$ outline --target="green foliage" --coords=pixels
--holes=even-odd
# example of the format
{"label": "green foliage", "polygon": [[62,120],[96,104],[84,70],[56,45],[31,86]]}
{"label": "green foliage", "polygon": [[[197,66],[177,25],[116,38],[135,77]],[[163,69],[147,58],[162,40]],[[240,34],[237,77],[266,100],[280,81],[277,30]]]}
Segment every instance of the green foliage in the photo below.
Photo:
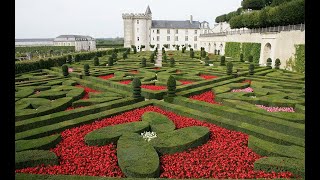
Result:
{"label": "green foliage", "polygon": [[15,155],[15,168],[19,169],[27,167],[32,167],[37,166],[42,164],[47,165],[57,165],[58,163],[58,158],[55,153],[47,150],[28,150],[26,151],[16,152]]}
{"label": "green foliage", "polygon": [[225,66],[225,56],[221,56],[220,61],[220,66]]}
{"label": "green foliage", "polygon": [[144,47],[145,49],[145,45],[141,45],[140,49],[140,53]]}
{"label": "green foliage", "polygon": [[94,59],[94,66],[99,66],[99,58],[96,56]]}
{"label": "green foliage", "polygon": [[74,60],[75,58],[75,62],[79,62],[80,60],[80,54],[76,54]]}
{"label": "green foliage", "polygon": [[72,55],[68,54],[70,55],[67,55],[67,61],[69,64],[72,60]]}
{"label": "green foliage", "polygon": [[86,76],[89,76],[90,75],[89,68],[90,68],[89,64],[84,64],[84,72]]}
{"label": "green foliage", "polygon": [[226,21],[228,22],[231,18],[235,16],[240,15],[240,12],[236,11],[233,11],[229,13],[226,15]]}
{"label": "green foliage", "polygon": [[251,55],[249,56],[248,57],[248,62],[252,63],[253,61],[253,56]]}
{"label": "green foliage", "polygon": [[227,15],[226,14],[222,14],[224,15],[217,16],[215,20],[216,23],[225,22],[227,17]]}
{"label": "green foliage", "polygon": [[231,57],[235,59],[238,59],[241,51],[241,43],[237,42],[226,42],[225,49],[225,56]]}
{"label": "green foliage", "polygon": [[243,62],[244,62],[244,57],[243,53],[240,53],[240,61]]}
{"label": "green foliage", "polygon": [[205,58],[205,66],[209,66],[209,57],[207,55]]}
{"label": "green foliage", "polygon": [[194,57],[194,53],[195,54],[192,48],[190,51],[190,56],[193,60]]}
{"label": "green foliage", "polygon": [[156,55],[153,53],[152,52],[150,56],[149,60],[150,58],[150,63],[155,63],[154,56]]}
{"label": "green foliage", "polygon": [[146,58],[142,58],[141,62],[141,66],[144,67],[148,66],[146,64],[146,60],[147,62]]}
{"label": "green foliage", "polygon": [[141,82],[139,78],[135,77],[132,82],[133,94],[133,98],[140,98],[141,96]]}
{"label": "green foliage", "polygon": [[54,148],[61,140],[61,136],[60,134],[57,134],[53,135],[47,136],[40,138],[28,140],[21,140],[15,141],[15,151],[18,152],[28,150],[36,150],[34,149],[43,150],[49,150],[50,148]]}
{"label": "green foliage", "polygon": [[136,54],[137,53],[137,49],[136,46],[132,45],[131,47],[133,48],[133,53]]}
{"label": "green foliage", "polygon": [[180,45],[176,45],[176,50],[179,51],[179,49]]}
{"label": "green foliage", "polygon": [[162,58],[163,62],[167,62],[167,56],[165,52],[163,55],[162,53]]}
{"label": "green foliage", "polygon": [[108,60],[108,66],[113,66],[114,61],[112,57],[109,57]]}
{"label": "green foliage", "polygon": [[168,77],[167,86],[168,91],[167,93],[168,97],[172,97],[176,96],[176,81],[174,77],[175,76],[170,75],[169,79]]}
{"label": "green foliage", "polygon": [[204,58],[205,58],[207,54],[205,50],[204,51],[204,47],[203,50],[201,52],[201,57]]}
{"label": "green foliage", "polygon": [[262,9],[265,5],[265,0],[243,0],[241,3],[243,9],[247,9],[258,10]]}
{"label": "green foliage", "polygon": [[128,58],[127,56],[127,52],[124,52],[123,54],[123,58],[124,60]]}
{"label": "green foliage", "polygon": [[174,67],[175,65],[175,60],[172,56],[170,59],[170,67]]}
{"label": "green foliage", "polygon": [[165,132],[173,131],[175,128],[175,124],[166,116],[160,113],[154,112],[145,112],[142,116],[142,121],[144,121],[148,122],[151,128],[151,131],[156,132],[157,134]]}
{"label": "green foliage", "polygon": [[259,63],[260,53],[261,47],[261,43],[242,43],[242,52],[244,56],[244,59],[248,59],[250,55],[253,56],[253,62],[255,63]]}
{"label": "green foliage", "polygon": [[249,64],[249,74],[252,75],[254,74],[254,64],[250,63],[252,64]]}
{"label": "green foliage", "polygon": [[292,69],[295,70],[297,72],[301,73],[305,73],[305,45],[303,44],[298,44],[300,45],[295,45],[295,51],[296,49],[295,56],[295,67]]}
{"label": "green foliage", "polygon": [[271,67],[272,61],[271,57],[270,59],[269,57],[267,60],[267,67]]}
{"label": "green foliage", "polygon": [[74,53],[75,51],[75,47],[73,46],[32,46],[34,47],[30,46],[32,47],[15,47],[15,55],[18,57],[26,53],[30,53],[35,54],[42,56],[59,55],[69,53]]}
{"label": "green foliage", "polygon": [[227,75],[231,75],[233,70],[232,71],[233,67],[233,63],[232,62],[228,62],[227,65],[227,72],[226,70],[227,74]]}
{"label": "green foliage", "polygon": [[182,49],[182,53],[185,53],[186,47],[183,47]]}
{"label": "green foliage", "polygon": [[149,44],[150,48],[154,48],[155,46],[156,45],[151,45],[150,43],[150,46]]}
{"label": "green foliage", "polygon": [[275,61],[275,69],[279,69],[281,64],[280,59],[278,57]]}
{"label": "green foliage", "polygon": [[68,77],[69,73],[68,70],[68,66],[66,64],[62,66],[62,72],[64,77]]}
{"label": "green foliage", "polygon": [[169,44],[164,44],[163,46],[166,48],[170,47],[169,46]]}

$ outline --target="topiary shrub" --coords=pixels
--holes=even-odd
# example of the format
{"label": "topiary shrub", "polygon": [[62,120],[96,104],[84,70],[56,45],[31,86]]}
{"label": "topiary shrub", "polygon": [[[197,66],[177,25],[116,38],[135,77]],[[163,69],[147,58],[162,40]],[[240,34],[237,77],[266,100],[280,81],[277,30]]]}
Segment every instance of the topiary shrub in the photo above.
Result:
{"label": "topiary shrub", "polygon": [[99,58],[96,56],[94,59],[94,66],[99,66]]}
{"label": "topiary shrub", "polygon": [[76,54],[74,58],[75,60],[75,62],[79,62],[80,60],[80,55],[78,54]]}
{"label": "topiary shrub", "polygon": [[252,75],[254,74],[254,64],[251,63],[249,66],[249,74]]}
{"label": "topiary shrub", "polygon": [[183,47],[182,49],[182,53],[185,53],[186,47]]}
{"label": "topiary shrub", "polygon": [[144,67],[148,66],[146,64],[146,58],[142,58],[141,62],[141,66]]}
{"label": "topiary shrub", "polygon": [[176,81],[174,77],[175,76],[170,75],[170,76],[167,82],[167,87],[168,91],[167,93],[168,97],[174,97],[176,96],[175,92],[176,94]]}
{"label": "topiary shrub", "polygon": [[134,78],[132,82],[133,94],[133,98],[140,98],[141,96],[141,83],[140,79],[136,77],[137,78]]}
{"label": "topiary shrub", "polygon": [[281,64],[280,59],[278,57],[275,61],[275,69],[279,69]]}
{"label": "topiary shrub", "polygon": [[72,62],[72,55],[68,54],[70,55],[67,55],[67,62],[70,63]]}
{"label": "topiary shrub", "polygon": [[125,51],[123,54],[123,59],[125,60],[127,57],[127,53]]}
{"label": "topiary shrub", "polygon": [[271,67],[272,61],[272,59],[270,58],[267,59],[267,64],[266,65],[267,67]]}
{"label": "topiary shrub", "polygon": [[113,66],[113,62],[114,62],[112,57],[109,57],[108,62],[108,66]]}
{"label": "topiary shrub", "polygon": [[41,69],[46,68],[46,64],[44,60],[42,59],[40,59],[39,64]]}
{"label": "topiary shrub", "polygon": [[175,63],[175,60],[172,56],[170,59],[170,67],[174,67]]}
{"label": "topiary shrub", "polygon": [[248,62],[251,63],[253,62],[253,56],[251,55],[249,56],[248,57]]}
{"label": "topiary shrub", "polygon": [[163,62],[167,62],[167,56],[165,52],[162,57]]}
{"label": "topiary shrub", "polygon": [[135,55],[137,52],[137,50],[135,46],[134,45],[133,52]]}
{"label": "topiary shrub", "polygon": [[68,66],[66,64],[62,66],[62,72],[64,77],[68,77],[69,73],[68,70]]}
{"label": "topiary shrub", "polygon": [[209,57],[207,55],[205,58],[205,66],[209,66]]}
{"label": "topiary shrub", "polygon": [[201,57],[204,58],[205,58],[207,54],[205,50],[204,51],[204,47],[203,50],[201,52]]}
{"label": "topiary shrub", "polygon": [[240,55],[240,61],[243,62],[244,62],[244,56],[242,52]]}
{"label": "topiary shrub", "polygon": [[151,53],[150,58],[150,63],[155,63],[154,56],[156,55],[153,53]]}
{"label": "topiary shrub", "polygon": [[84,64],[84,72],[85,76],[89,76],[90,75],[89,68],[90,68],[88,64]]}
{"label": "topiary shrub", "polygon": [[220,66],[225,66],[225,56],[221,56],[220,61]]}
{"label": "topiary shrub", "polygon": [[180,45],[176,45],[176,50],[179,51],[179,49]]}
{"label": "topiary shrub", "polygon": [[231,75],[233,70],[233,63],[232,62],[228,62],[227,65],[227,71],[226,69],[227,75]]}
{"label": "topiary shrub", "polygon": [[190,56],[193,60],[194,56],[194,52],[192,48],[190,50]]}
{"label": "topiary shrub", "polygon": [[118,61],[117,60],[117,53],[113,52],[111,56],[112,57],[114,62]]}

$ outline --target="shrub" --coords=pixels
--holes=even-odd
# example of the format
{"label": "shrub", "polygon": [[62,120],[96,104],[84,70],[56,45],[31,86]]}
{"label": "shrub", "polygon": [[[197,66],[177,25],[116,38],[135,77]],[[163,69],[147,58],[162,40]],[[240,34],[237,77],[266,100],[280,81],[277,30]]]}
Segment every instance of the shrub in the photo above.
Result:
{"label": "shrub", "polygon": [[133,98],[140,98],[141,96],[141,82],[139,78],[135,77],[132,82],[133,94]]}
{"label": "shrub", "polygon": [[144,47],[145,49],[145,45],[141,45],[140,49],[140,53]]}
{"label": "shrub", "polygon": [[146,63],[146,58],[142,58],[141,63],[141,67],[146,67],[147,66]]}
{"label": "shrub", "polygon": [[251,63],[249,66],[249,74],[252,75],[254,74],[254,64]]}
{"label": "shrub", "polygon": [[111,56],[114,62],[117,61],[117,53],[113,52]]}
{"label": "shrub", "polygon": [[94,66],[99,66],[99,58],[96,56],[94,59]]}
{"label": "shrub", "polygon": [[149,44],[150,48],[154,48],[155,46],[156,45],[151,45],[150,43],[150,46]]}
{"label": "shrub", "polygon": [[127,57],[127,53],[125,51],[123,54],[123,59],[125,60]]}
{"label": "shrub", "polygon": [[167,82],[167,87],[168,91],[167,93],[168,97],[172,97],[176,96],[176,81],[174,77],[175,76],[170,75],[170,76]]}
{"label": "shrub", "polygon": [[271,67],[272,61],[272,59],[270,58],[267,59],[267,65],[266,63],[267,67]]}
{"label": "shrub", "polygon": [[190,56],[193,60],[194,56],[194,51],[192,51],[194,50],[190,51]]}
{"label": "shrub", "polygon": [[243,9],[247,9],[258,10],[262,9],[265,5],[265,1],[263,0],[243,0],[241,3]]}
{"label": "shrub", "polygon": [[127,48],[126,52],[128,53],[126,54],[130,54],[131,48]]}
{"label": "shrub", "polygon": [[167,44],[162,45],[166,48],[168,48],[170,46]]}
{"label": "shrub", "polygon": [[108,62],[108,66],[113,66],[113,64],[114,62],[112,57],[109,57]]}
{"label": "shrub", "polygon": [[228,62],[227,65],[227,72],[226,70],[227,74],[227,75],[231,75],[233,70],[233,63],[232,62]]}
{"label": "shrub", "polygon": [[228,15],[224,14],[223,15],[217,16],[215,20],[216,23],[223,22],[227,21],[226,20],[226,16]]}
{"label": "shrub", "polygon": [[240,61],[243,62],[244,62],[244,58],[242,57],[244,57],[242,52],[240,55]]}
{"label": "shrub", "polygon": [[135,55],[137,52],[137,50],[135,46],[134,45],[133,51]]}
{"label": "shrub", "polygon": [[176,45],[176,50],[179,51],[179,49],[180,45]]}
{"label": "shrub", "polygon": [[279,69],[279,68],[281,64],[280,59],[278,57],[275,61],[275,69]]}
{"label": "shrub", "polygon": [[209,66],[209,57],[207,55],[205,58],[205,66]]}
{"label": "shrub", "polygon": [[204,58],[205,58],[207,53],[206,52],[203,47],[203,50],[201,52],[201,57]]}
{"label": "shrub", "polygon": [[220,61],[220,66],[225,66],[225,56],[221,56]]}
{"label": "shrub", "polygon": [[238,59],[239,57],[239,56],[241,49],[241,43],[239,42],[226,42],[225,49],[225,56],[231,57],[235,59]]}
{"label": "shrub", "polygon": [[153,53],[151,53],[150,58],[150,63],[155,63],[154,56],[156,55]]}
{"label": "shrub", "polygon": [[182,49],[182,53],[185,53],[186,47],[183,47]]}
{"label": "shrub", "polygon": [[251,55],[249,56],[248,57],[248,62],[252,63],[253,61],[253,56]]}
{"label": "shrub", "polygon": [[76,54],[74,60],[75,58],[75,62],[79,62],[80,60],[80,55],[78,54]]}
{"label": "shrub", "polygon": [[162,60],[165,62],[167,62],[167,56],[165,52],[162,57]]}
{"label": "shrub", "polygon": [[174,67],[175,63],[175,60],[172,56],[170,59],[170,67]]}
{"label": "shrub", "polygon": [[68,70],[68,66],[67,65],[63,65],[62,68],[62,72],[64,77],[68,77],[69,73]]}
{"label": "shrub", "polygon": [[42,59],[40,59],[39,64],[41,69],[46,68],[46,64],[44,60]]}
{"label": "shrub", "polygon": [[88,64],[84,64],[84,72],[86,76],[89,76],[90,75],[89,68],[90,68]]}
{"label": "shrub", "polygon": [[68,54],[70,55],[67,55],[67,62],[70,63],[72,62],[72,55]]}

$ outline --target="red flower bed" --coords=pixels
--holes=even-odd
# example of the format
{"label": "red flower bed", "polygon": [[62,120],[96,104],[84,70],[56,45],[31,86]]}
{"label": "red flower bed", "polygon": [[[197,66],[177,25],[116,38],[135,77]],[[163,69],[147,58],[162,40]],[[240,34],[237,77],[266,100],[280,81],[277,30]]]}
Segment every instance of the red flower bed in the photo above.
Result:
{"label": "red flower bed", "polygon": [[84,86],[79,85],[76,85],[76,87],[83,88],[85,90],[85,94],[83,98],[80,99],[89,99],[89,92],[93,92],[97,93],[101,92]]}
{"label": "red flower bed", "polygon": [[177,80],[183,84],[181,85],[189,84],[193,83],[193,81],[181,80]]}
{"label": "red flower bed", "polygon": [[242,81],[242,83],[247,83],[251,84],[251,80],[246,80]]}
{"label": "red flower bed", "polygon": [[189,97],[191,99],[202,101],[207,102],[213,104],[217,104],[221,105],[221,103],[219,102],[215,102],[215,96],[213,92],[211,91],[207,91],[198,95],[194,95]]}
{"label": "red flower bed", "polygon": [[211,79],[218,78],[218,76],[209,75],[205,75],[201,74],[202,75],[198,75],[201,77],[203,77],[201,78],[208,80],[206,79]]}
{"label": "red flower bed", "polygon": [[74,107],[70,106],[72,107],[68,107],[65,111],[73,110],[79,108],[83,108],[85,106]]}
{"label": "red flower bed", "polygon": [[119,177],[125,177],[117,163],[116,148],[115,144],[110,144],[103,146],[87,146],[84,141],[84,136],[88,133],[102,127],[130,122],[139,121],[143,113],[149,111],[158,112],[165,115],[173,121],[178,129],[191,126],[205,126],[209,128],[211,133],[209,141],[205,144],[187,151],[168,155],[164,155],[160,157],[160,177],[163,178],[287,178],[294,177],[292,173],[288,172],[274,173],[269,173],[262,171],[254,171],[254,162],[262,156],[255,153],[247,147],[248,143],[248,135],[243,133],[229,130],[212,124],[186,117],[180,116],[153,106],[150,106],[133,110],[119,115],[93,122],[93,123],[74,128],[68,129],[61,133],[62,141],[54,148],[49,150],[56,154],[59,158],[59,165],[49,166],[42,166],[18,169],[14,172],[19,173],[50,174],[67,174],[96,176]]}
{"label": "red flower bed", "polygon": [[124,84],[128,84],[133,80],[121,80],[123,81],[119,81],[119,83]]}
{"label": "red flower bed", "polygon": [[137,74],[140,73],[136,70],[133,70],[129,72],[133,74]]}
{"label": "red flower bed", "polygon": [[107,80],[114,77],[114,74],[108,74],[110,75],[100,76],[98,77],[105,80]]}
{"label": "red flower bed", "polygon": [[158,70],[162,69],[160,67],[156,67],[152,69]]}

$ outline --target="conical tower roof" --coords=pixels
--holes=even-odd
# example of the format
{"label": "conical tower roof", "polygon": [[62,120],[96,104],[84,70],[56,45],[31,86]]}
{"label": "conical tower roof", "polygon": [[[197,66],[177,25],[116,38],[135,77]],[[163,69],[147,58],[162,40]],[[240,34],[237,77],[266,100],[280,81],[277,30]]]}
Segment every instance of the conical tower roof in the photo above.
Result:
{"label": "conical tower roof", "polygon": [[149,4],[146,10],[145,14],[152,14],[151,10],[150,9]]}

